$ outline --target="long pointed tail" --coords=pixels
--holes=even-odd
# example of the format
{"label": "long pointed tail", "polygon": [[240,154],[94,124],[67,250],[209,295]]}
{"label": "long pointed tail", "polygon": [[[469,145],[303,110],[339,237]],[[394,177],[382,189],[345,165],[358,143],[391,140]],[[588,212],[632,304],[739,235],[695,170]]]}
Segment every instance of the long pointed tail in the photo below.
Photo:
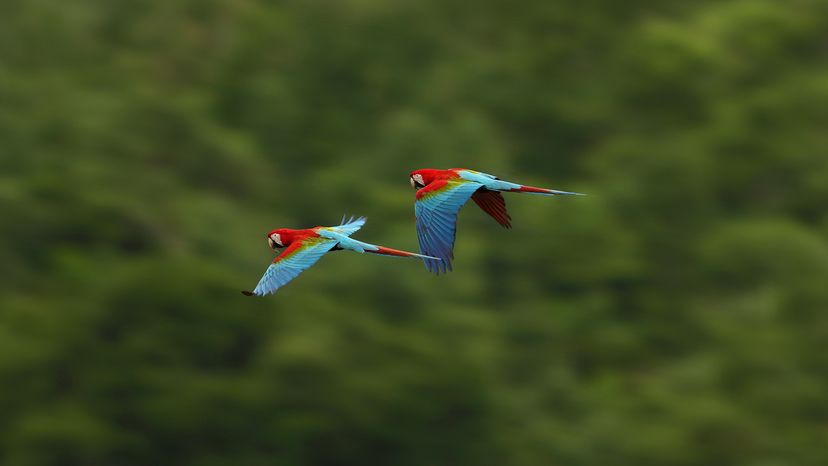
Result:
{"label": "long pointed tail", "polygon": [[564,191],[541,188],[524,185],[522,185],[516,188],[509,189],[510,192],[520,192],[532,194],[549,195],[577,195],[582,196],[586,194],[581,193]]}
{"label": "long pointed tail", "polygon": [[404,251],[384,247],[380,246],[374,246],[378,249],[375,250],[365,249],[365,252],[370,253],[382,255],[401,257],[410,257],[433,260],[439,261],[443,260],[442,259],[435,257]]}
{"label": "long pointed tail", "polygon": [[326,235],[339,241],[339,247],[345,249],[363,253],[370,253],[388,256],[403,257],[411,257],[432,260],[441,261],[442,259],[435,257],[418,254],[414,253],[385,247],[359,241],[341,234],[333,232],[327,232]]}

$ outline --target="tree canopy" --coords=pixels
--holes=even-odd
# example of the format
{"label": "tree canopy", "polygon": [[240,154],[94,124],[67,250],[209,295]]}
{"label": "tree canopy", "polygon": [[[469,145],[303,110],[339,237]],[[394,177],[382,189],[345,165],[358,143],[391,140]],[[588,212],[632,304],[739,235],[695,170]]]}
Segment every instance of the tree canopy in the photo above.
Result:
{"label": "tree canopy", "polygon": [[[5,0],[0,3],[0,414],[0,463],[7,465],[501,465],[820,465],[828,463],[828,209],[828,1],[820,0],[667,1],[663,0],[441,1],[89,0]],[[263,235],[272,228],[336,224],[343,214],[366,215],[369,220],[357,239],[417,251],[409,171],[424,168],[469,167],[522,183],[589,193],[576,199],[507,195],[514,228],[505,231],[472,204],[460,213],[454,273],[435,278],[416,261],[333,253],[267,300],[244,298],[272,258]]]}

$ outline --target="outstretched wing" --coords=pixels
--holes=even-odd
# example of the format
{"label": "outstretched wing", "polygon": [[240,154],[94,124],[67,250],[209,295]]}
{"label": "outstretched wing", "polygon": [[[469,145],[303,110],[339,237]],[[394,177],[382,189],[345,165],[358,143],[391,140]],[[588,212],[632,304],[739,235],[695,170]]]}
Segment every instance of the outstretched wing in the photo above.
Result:
{"label": "outstretched wing", "polygon": [[473,194],[472,198],[479,207],[497,221],[501,225],[506,228],[511,228],[511,218],[506,208],[505,200],[500,192],[485,189],[481,189]]}
{"label": "outstretched wing", "polygon": [[366,217],[361,217],[357,218],[351,217],[346,223],[344,215],[341,224],[337,226],[325,227],[325,229],[334,231],[338,233],[346,236],[350,236],[361,228],[366,222]]}
{"label": "outstretched wing", "polygon": [[453,180],[438,180],[417,191],[417,199],[415,203],[416,225],[421,253],[425,255],[437,257],[444,260],[440,261],[425,260],[425,265],[428,270],[436,274],[444,273],[451,268],[456,232],[456,221],[459,210],[482,185],[476,182],[457,179]]}
{"label": "outstretched wing", "polygon": [[315,237],[310,237],[303,240],[294,242],[283,252],[278,256],[268,268],[252,293],[244,293],[260,296],[264,296],[275,292],[314,264],[337,244],[337,240]]}

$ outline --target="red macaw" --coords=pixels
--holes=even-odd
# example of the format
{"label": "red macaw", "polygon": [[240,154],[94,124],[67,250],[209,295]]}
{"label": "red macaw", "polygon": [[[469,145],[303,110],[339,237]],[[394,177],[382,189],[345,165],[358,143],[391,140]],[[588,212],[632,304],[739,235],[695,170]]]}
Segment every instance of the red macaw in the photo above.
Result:
{"label": "red macaw", "polygon": [[583,195],[578,193],[526,186],[501,180],[495,176],[467,169],[455,168],[447,170],[427,169],[416,170],[410,173],[410,182],[412,187],[417,190],[415,203],[416,225],[421,253],[438,257],[443,261],[425,261],[426,268],[437,275],[452,270],[453,250],[456,234],[456,223],[459,210],[470,198],[483,210],[505,228],[511,228],[510,217],[506,209],[505,200],[500,192],[519,192],[544,195]]}
{"label": "red macaw", "polygon": [[388,248],[358,241],[348,237],[365,225],[366,219],[362,217],[345,222],[344,218],[339,226],[326,227],[320,226],[308,229],[276,229],[267,234],[268,245],[274,250],[285,248],[273,261],[253,291],[243,291],[242,294],[261,296],[271,294],[295,278],[302,272],[313,265],[327,252],[333,250],[347,250],[391,256],[421,258],[425,260],[441,261],[439,258]]}

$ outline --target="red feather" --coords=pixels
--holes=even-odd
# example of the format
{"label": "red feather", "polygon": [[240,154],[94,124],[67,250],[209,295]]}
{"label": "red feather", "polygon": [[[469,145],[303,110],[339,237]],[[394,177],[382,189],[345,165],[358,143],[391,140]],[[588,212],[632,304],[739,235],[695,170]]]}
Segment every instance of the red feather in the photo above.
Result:
{"label": "red feather", "polygon": [[519,192],[537,193],[548,194],[555,194],[549,189],[534,187],[525,185],[518,188],[513,189],[510,191]]}
{"label": "red feather", "polygon": [[482,189],[474,193],[472,198],[481,209],[492,217],[505,228],[511,228],[511,218],[506,209],[505,200],[499,192]]}
{"label": "red feather", "polygon": [[385,255],[404,257],[411,257],[413,254],[409,252],[384,247],[380,246],[377,246],[378,250],[373,251],[366,249],[366,252],[371,253]]}
{"label": "red feather", "polygon": [[448,182],[442,179],[440,179],[429,183],[424,187],[420,189],[416,192],[415,196],[417,200],[421,199],[424,196],[435,192],[445,188]]}

